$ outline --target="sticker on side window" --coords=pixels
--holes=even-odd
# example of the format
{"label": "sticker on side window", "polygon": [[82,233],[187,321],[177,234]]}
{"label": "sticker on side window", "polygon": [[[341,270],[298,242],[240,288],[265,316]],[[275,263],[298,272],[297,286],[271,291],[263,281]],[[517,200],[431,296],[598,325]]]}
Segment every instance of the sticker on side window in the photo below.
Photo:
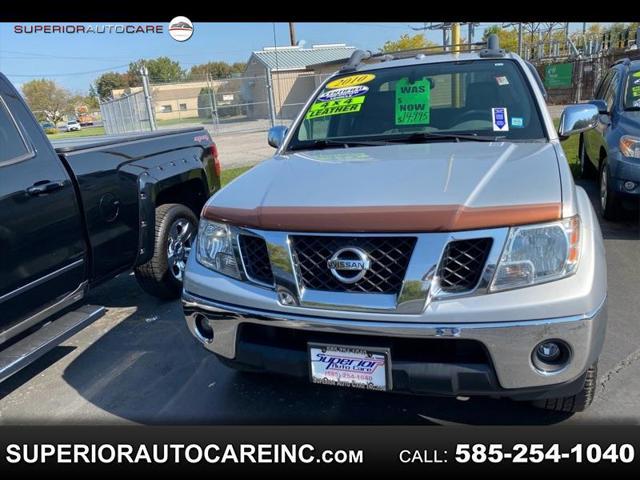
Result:
{"label": "sticker on side window", "polygon": [[492,108],[492,115],[493,131],[497,131],[504,132],[509,131],[508,114],[506,108],[502,107]]}
{"label": "sticker on side window", "polygon": [[331,89],[340,88],[354,86],[363,84],[369,82],[375,78],[375,74],[358,74],[337,79],[330,82],[325,87]]}
{"label": "sticker on side window", "polygon": [[305,115],[305,119],[313,119],[321,117],[350,113],[359,112],[361,109],[365,99],[365,96],[360,96],[356,97],[346,98],[326,101],[317,101],[313,104]]}
{"label": "sticker on side window", "polygon": [[430,82],[427,78],[410,83],[408,79],[404,78],[396,82],[395,89],[395,125],[428,125],[430,122]]}

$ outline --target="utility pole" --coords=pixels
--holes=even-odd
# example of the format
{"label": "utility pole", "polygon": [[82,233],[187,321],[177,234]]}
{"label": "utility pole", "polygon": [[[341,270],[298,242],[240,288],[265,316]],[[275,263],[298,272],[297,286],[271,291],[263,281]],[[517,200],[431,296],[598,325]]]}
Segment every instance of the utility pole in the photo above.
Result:
{"label": "utility pole", "polygon": [[296,41],[296,37],[295,26],[294,22],[290,22],[288,23],[289,27],[290,41],[291,46],[295,46],[297,42]]}
{"label": "utility pole", "polygon": [[460,23],[451,23],[451,38],[452,50],[455,54],[460,52],[460,45],[461,41],[460,38]]}
{"label": "utility pole", "polygon": [[523,54],[523,27],[522,22],[518,22],[518,54],[521,58]]}
{"label": "utility pole", "polygon": [[428,27],[425,23],[423,27],[410,27],[415,31],[438,30],[442,30],[443,51],[448,51],[450,43],[450,39],[449,35],[452,24],[450,23],[441,23],[437,24],[431,23]]}
{"label": "utility pole", "polygon": [[472,52],[472,44],[474,43],[475,23],[473,22],[469,22],[468,25],[468,50]]}
{"label": "utility pole", "polygon": [[151,95],[148,77],[148,69],[144,64],[140,69],[140,73],[142,78],[143,88],[150,129],[153,131],[157,130],[157,126],[156,126]]}

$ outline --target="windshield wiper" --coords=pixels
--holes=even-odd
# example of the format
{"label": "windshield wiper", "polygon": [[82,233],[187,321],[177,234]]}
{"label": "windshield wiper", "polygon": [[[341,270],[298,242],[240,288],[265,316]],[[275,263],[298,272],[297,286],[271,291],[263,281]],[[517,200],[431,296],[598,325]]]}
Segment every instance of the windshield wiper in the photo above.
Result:
{"label": "windshield wiper", "polygon": [[289,151],[302,150],[317,150],[327,148],[341,147],[345,148],[363,146],[379,146],[388,144],[387,142],[373,141],[346,140],[330,139],[325,139],[321,140],[316,140],[309,143],[302,143],[298,145],[294,145],[288,148]]}
{"label": "windshield wiper", "polygon": [[458,142],[462,140],[467,141],[490,142],[495,142],[507,137],[504,136],[486,136],[471,134],[439,133],[433,132],[412,133],[412,134],[390,137],[387,142],[410,143],[426,142],[431,140],[450,139],[458,141]]}

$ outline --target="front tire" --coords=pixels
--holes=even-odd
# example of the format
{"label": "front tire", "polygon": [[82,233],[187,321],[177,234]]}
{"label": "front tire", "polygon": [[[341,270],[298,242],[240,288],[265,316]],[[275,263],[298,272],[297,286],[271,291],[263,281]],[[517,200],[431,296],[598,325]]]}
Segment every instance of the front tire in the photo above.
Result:
{"label": "front tire", "polygon": [[589,368],[586,373],[584,385],[581,391],[572,396],[539,400],[533,402],[533,405],[539,408],[557,412],[572,413],[582,412],[590,406],[595,396],[597,385],[597,362]]}
{"label": "front tire", "polygon": [[153,256],[149,261],[135,268],[135,276],[141,288],[150,294],[159,298],[168,300],[177,298],[181,295],[184,270],[192,244],[195,240],[198,222],[196,215],[186,206],[179,204],[164,204],[155,209],[155,239]]}
{"label": "front tire", "polygon": [[611,182],[609,169],[607,160],[603,159],[600,171],[599,189],[600,193],[600,208],[602,216],[606,219],[613,221],[618,220],[622,206],[618,193],[611,188]]}

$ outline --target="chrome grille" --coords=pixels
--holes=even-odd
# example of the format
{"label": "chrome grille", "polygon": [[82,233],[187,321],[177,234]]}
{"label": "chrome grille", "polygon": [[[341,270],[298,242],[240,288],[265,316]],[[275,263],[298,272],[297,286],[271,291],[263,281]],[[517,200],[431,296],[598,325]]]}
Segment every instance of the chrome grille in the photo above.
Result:
{"label": "chrome grille", "polygon": [[239,246],[246,273],[250,280],[271,285],[274,281],[274,279],[265,240],[256,236],[248,235],[240,235],[238,238]]}
{"label": "chrome grille", "polygon": [[[416,237],[366,237],[316,236],[299,235],[291,237],[292,243],[292,254],[294,262],[300,281],[304,287],[315,290],[343,292],[354,292],[396,294],[400,292],[412,252],[416,242]],[[348,247],[357,247],[366,252],[370,260],[370,267],[362,279],[352,284],[345,284],[334,277],[327,265],[329,259],[339,250]]]}
{"label": "chrome grille", "polygon": [[438,274],[440,281],[440,286],[443,291],[453,293],[457,293],[469,291],[475,288],[479,281],[493,241],[491,238],[478,238],[480,239],[457,240],[449,242],[446,247]]}

